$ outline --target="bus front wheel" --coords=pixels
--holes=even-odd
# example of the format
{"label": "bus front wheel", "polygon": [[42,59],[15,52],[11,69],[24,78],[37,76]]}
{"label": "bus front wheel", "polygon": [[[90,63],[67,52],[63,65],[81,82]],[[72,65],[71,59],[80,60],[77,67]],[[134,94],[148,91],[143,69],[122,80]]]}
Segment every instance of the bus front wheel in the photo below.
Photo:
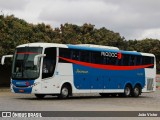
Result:
{"label": "bus front wheel", "polygon": [[59,98],[64,99],[68,98],[69,96],[69,87],[67,85],[63,85],[65,86],[62,86],[60,94],[58,96]]}

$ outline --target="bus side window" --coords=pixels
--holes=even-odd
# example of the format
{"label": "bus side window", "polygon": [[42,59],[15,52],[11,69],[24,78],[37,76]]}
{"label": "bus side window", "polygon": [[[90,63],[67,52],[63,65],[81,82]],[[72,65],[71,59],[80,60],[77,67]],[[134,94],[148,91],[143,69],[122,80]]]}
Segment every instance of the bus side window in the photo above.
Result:
{"label": "bus side window", "polygon": [[107,59],[106,63],[109,65],[116,65],[117,58],[115,57],[107,57]]}
{"label": "bus side window", "polygon": [[130,64],[131,66],[135,65],[136,60],[136,56],[132,55],[130,55]]}
{"label": "bus side window", "polygon": [[72,50],[72,59],[75,60],[79,60],[79,51],[77,50]]}
{"label": "bus side window", "polygon": [[122,60],[123,59],[122,65],[124,66],[128,66],[129,65],[129,61],[130,55],[124,54],[123,54],[122,58],[123,56]]}
{"label": "bus side window", "polygon": [[[69,49],[63,48],[59,48],[59,57],[61,57],[70,59],[71,57],[71,50]],[[59,62],[63,63],[67,63],[68,62],[64,60],[60,58],[59,58]]]}
{"label": "bus side window", "polygon": [[121,66],[122,64],[122,58],[120,59],[117,58],[117,65]]}
{"label": "bus side window", "polygon": [[92,52],[91,55],[91,63],[102,64],[104,64],[104,57],[103,55],[102,57],[100,52]]}
{"label": "bus side window", "polygon": [[151,57],[151,64],[154,64],[154,57]]}
{"label": "bus side window", "polygon": [[142,59],[142,57],[140,56],[136,56],[136,65],[141,65]]}
{"label": "bus side window", "polygon": [[[152,57],[147,56],[143,56],[142,59],[142,65],[154,64],[154,58]],[[149,66],[151,67],[147,67],[149,68],[153,68],[155,66]]]}
{"label": "bus side window", "polygon": [[80,61],[85,62],[90,62],[90,52],[88,51],[83,51],[85,50],[81,51],[80,52]]}

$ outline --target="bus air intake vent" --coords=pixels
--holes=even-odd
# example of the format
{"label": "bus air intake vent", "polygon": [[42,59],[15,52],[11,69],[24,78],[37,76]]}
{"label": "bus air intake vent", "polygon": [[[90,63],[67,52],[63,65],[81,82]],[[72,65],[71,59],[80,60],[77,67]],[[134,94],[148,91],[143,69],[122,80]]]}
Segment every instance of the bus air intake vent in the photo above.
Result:
{"label": "bus air intake vent", "polygon": [[153,79],[149,78],[147,80],[147,90],[153,90]]}

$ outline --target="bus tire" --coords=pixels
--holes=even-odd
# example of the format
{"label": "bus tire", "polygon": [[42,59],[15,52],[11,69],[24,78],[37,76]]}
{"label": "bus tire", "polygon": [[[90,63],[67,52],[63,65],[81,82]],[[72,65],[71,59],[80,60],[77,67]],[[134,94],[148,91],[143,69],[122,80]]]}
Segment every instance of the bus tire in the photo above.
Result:
{"label": "bus tire", "polygon": [[45,94],[35,94],[36,98],[41,99],[43,99],[45,96]]}
{"label": "bus tire", "polygon": [[136,85],[133,90],[132,92],[132,96],[135,97],[139,97],[139,95],[140,95],[142,90],[140,86],[138,85]]}
{"label": "bus tire", "polygon": [[132,90],[130,85],[126,85],[124,91],[123,96],[125,97],[129,97],[131,94],[131,90]]}
{"label": "bus tire", "polygon": [[61,91],[59,95],[58,96],[59,98],[64,99],[65,99],[69,97],[70,93],[69,94],[70,90],[69,87],[67,85],[63,85],[61,89]]}

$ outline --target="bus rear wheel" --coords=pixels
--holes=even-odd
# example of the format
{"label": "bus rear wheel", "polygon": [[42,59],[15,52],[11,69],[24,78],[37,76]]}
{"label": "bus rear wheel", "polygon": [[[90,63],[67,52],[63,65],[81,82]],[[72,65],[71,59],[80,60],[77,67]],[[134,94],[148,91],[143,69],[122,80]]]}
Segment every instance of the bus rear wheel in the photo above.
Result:
{"label": "bus rear wheel", "polygon": [[36,98],[41,99],[42,99],[46,96],[43,94],[35,94]]}
{"label": "bus rear wheel", "polygon": [[132,92],[132,96],[135,97],[139,97],[140,93],[141,95],[141,91],[142,91],[140,86],[138,85],[136,85],[133,90]]}
{"label": "bus rear wheel", "polygon": [[62,86],[60,94],[58,96],[59,98],[64,99],[68,98],[69,96],[69,87],[67,85],[63,85],[65,86]]}
{"label": "bus rear wheel", "polygon": [[126,85],[125,89],[124,90],[123,96],[125,97],[129,97],[131,94],[131,86],[130,85]]}

